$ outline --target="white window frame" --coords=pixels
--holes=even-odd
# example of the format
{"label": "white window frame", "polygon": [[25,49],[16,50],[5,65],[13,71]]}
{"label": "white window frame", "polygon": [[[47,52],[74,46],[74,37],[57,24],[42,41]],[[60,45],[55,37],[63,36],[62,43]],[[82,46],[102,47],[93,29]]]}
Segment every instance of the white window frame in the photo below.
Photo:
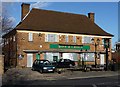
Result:
{"label": "white window frame", "polygon": [[73,42],[76,43],[76,36],[73,36]]}
{"label": "white window frame", "polygon": [[69,35],[66,35],[65,38],[65,42],[69,42]]}
{"label": "white window frame", "polygon": [[[45,42],[59,42],[59,35],[58,34],[45,34]],[[50,36],[53,35],[53,39],[54,37],[53,41],[49,36]]]}
{"label": "white window frame", "polygon": [[28,35],[28,41],[33,41],[33,33],[30,32]]}
{"label": "white window frame", "polygon": [[[88,44],[92,43],[91,39],[93,38],[89,36],[90,37],[86,36],[82,36],[82,43]],[[85,42],[86,39],[84,38],[86,37],[90,39],[90,42]]]}
{"label": "white window frame", "polygon": [[15,36],[13,36],[13,41],[15,41]]}
{"label": "white window frame", "polygon": [[8,44],[8,39],[6,39],[6,44]]}

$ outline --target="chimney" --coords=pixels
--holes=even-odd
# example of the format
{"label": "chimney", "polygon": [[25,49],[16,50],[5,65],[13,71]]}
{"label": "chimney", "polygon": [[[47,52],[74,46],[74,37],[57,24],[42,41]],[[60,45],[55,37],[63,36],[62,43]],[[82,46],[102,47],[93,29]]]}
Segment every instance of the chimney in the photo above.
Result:
{"label": "chimney", "polygon": [[21,20],[26,16],[30,9],[30,4],[24,3],[22,3],[21,8]]}
{"label": "chimney", "polygon": [[93,23],[94,21],[94,13],[90,12],[89,14],[88,12],[88,17]]}

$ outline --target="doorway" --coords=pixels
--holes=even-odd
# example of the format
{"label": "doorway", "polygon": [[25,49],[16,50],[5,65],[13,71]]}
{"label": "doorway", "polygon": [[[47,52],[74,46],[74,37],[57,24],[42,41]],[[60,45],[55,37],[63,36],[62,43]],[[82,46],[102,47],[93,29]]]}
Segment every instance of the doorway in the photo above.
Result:
{"label": "doorway", "polygon": [[105,64],[104,55],[105,54],[100,54],[100,64],[103,65]]}
{"label": "doorway", "polygon": [[33,54],[32,53],[28,53],[27,56],[27,67],[32,67],[33,61]]}

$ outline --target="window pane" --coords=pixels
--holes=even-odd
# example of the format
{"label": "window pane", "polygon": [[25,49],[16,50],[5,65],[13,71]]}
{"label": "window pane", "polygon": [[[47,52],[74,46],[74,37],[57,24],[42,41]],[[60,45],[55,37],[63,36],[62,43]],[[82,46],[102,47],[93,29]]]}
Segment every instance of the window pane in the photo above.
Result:
{"label": "window pane", "polygon": [[45,42],[48,42],[48,34],[45,34]]}
{"label": "window pane", "polygon": [[59,35],[55,34],[46,34],[45,38],[45,42],[59,42]]}
{"label": "window pane", "polygon": [[29,41],[33,41],[33,33],[29,33]]}
{"label": "window pane", "polygon": [[69,40],[69,38],[67,34],[65,39],[67,43]]}
{"label": "window pane", "polygon": [[94,53],[83,53],[79,56],[81,56],[81,62],[82,60],[85,61],[95,61],[95,57]]}
{"label": "window pane", "polygon": [[73,42],[76,43],[76,36],[73,36]]}
{"label": "window pane", "polygon": [[91,37],[83,36],[82,39],[82,43],[92,43],[91,39],[93,38]]}

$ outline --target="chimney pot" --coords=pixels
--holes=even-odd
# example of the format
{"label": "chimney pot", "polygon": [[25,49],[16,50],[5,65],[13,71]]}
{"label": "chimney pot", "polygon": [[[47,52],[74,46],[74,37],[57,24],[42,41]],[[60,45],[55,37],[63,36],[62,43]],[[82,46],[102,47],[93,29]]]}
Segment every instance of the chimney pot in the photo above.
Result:
{"label": "chimney pot", "polygon": [[22,3],[21,8],[21,20],[26,16],[30,9],[30,4],[26,3]]}
{"label": "chimney pot", "polygon": [[94,17],[95,13],[91,12],[89,14],[88,12],[88,17],[93,23],[94,21]]}

